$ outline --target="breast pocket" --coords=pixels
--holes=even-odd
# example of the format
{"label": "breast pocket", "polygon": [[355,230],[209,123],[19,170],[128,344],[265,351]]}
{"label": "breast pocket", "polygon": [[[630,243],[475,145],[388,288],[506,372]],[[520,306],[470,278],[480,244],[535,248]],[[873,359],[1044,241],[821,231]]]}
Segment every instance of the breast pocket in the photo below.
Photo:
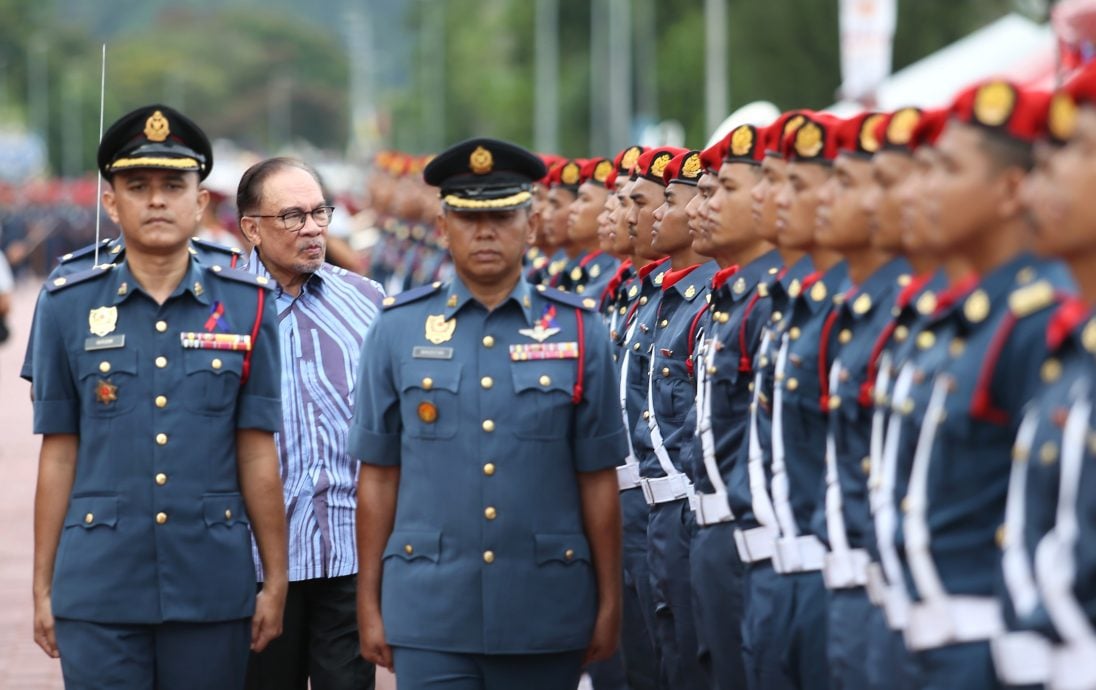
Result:
{"label": "breast pocket", "polygon": [[653,401],[658,419],[670,422],[680,423],[695,403],[695,388],[685,361],[660,356],[655,358],[653,365]]}
{"label": "breast pocket", "polygon": [[211,350],[185,350],[183,358],[185,375],[183,386],[183,396],[185,407],[190,411],[206,415],[219,415],[231,410],[237,400],[244,357],[244,352]]}
{"label": "breast pocket", "polygon": [[137,352],[131,348],[81,353],[78,363],[78,369],[84,409],[90,417],[101,418],[113,417],[130,411],[135,405],[139,392],[136,384],[137,364]]}
{"label": "breast pocket", "polygon": [[515,427],[515,434],[521,438],[545,440],[559,439],[570,434],[573,409],[573,395],[577,363],[576,359],[555,361],[530,361],[513,363],[511,368],[516,400],[514,409],[519,418]]}
{"label": "breast pocket", "polygon": [[406,433],[413,437],[427,439],[450,439],[456,434],[460,414],[459,399],[462,365],[456,362],[430,363],[424,361],[404,362],[400,370],[401,414]]}

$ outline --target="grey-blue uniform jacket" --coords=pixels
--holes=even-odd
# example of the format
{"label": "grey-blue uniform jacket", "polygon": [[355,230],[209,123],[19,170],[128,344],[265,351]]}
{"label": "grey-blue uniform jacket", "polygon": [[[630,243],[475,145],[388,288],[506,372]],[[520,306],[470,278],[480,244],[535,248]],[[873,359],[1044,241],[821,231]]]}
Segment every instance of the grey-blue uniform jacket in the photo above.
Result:
{"label": "grey-blue uniform jacket", "polygon": [[[47,283],[38,301],[34,334],[34,432],[79,435],[75,479],[55,561],[52,597],[54,616],[105,623],[153,624],[165,621],[223,621],[249,617],[253,613],[256,588],[248,520],[237,477],[236,432],[244,427],[275,432],[281,427],[278,329],[273,301],[260,278],[236,269],[202,266],[192,259],[181,283],[161,306],[143,291],[124,262],[58,278]],[[240,349],[210,349],[213,345],[231,344]]]}
{"label": "grey-blue uniform jacket", "polygon": [[619,409],[617,379],[605,326],[596,312],[594,300],[518,281],[508,298],[490,312],[474,299],[458,278],[447,286],[437,283],[393,297],[365,339],[348,453],[370,464],[401,468],[395,523],[383,555],[382,614],[390,645],[472,654],[548,653],[583,649],[589,644],[598,603],[591,549],[584,534],[577,474],[614,468],[628,453]]}

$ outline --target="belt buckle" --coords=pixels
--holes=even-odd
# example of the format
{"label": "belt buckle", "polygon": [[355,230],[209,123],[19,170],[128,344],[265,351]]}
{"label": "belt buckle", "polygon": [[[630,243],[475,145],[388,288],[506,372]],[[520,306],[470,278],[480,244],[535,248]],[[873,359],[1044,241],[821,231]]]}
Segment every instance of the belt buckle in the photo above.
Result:
{"label": "belt buckle", "polygon": [[655,499],[651,485],[651,480],[647,478],[640,478],[640,487],[643,493],[645,500],[649,506],[656,505]]}

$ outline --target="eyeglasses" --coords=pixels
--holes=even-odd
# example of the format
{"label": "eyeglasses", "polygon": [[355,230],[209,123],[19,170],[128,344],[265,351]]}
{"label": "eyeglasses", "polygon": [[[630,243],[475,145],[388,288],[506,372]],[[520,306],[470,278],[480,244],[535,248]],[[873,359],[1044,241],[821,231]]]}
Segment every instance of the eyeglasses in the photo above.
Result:
{"label": "eyeglasses", "polygon": [[326,227],[330,224],[334,210],[334,206],[321,206],[309,211],[295,209],[279,215],[269,215],[247,214],[247,217],[258,218],[274,218],[280,220],[285,230],[291,232],[297,232],[305,226],[307,216],[311,216],[318,227]]}

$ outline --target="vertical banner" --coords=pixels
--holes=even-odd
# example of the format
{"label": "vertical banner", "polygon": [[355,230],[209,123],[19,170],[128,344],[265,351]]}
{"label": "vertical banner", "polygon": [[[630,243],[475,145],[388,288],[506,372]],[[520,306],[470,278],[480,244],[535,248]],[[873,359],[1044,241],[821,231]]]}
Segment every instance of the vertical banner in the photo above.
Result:
{"label": "vertical banner", "polygon": [[874,92],[880,84],[891,73],[893,39],[896,23],[896,10],[897,0],[839,0],[839,19],[842,83],[840,89],[840,98],[858,101],[870,106],[874,103]]}

